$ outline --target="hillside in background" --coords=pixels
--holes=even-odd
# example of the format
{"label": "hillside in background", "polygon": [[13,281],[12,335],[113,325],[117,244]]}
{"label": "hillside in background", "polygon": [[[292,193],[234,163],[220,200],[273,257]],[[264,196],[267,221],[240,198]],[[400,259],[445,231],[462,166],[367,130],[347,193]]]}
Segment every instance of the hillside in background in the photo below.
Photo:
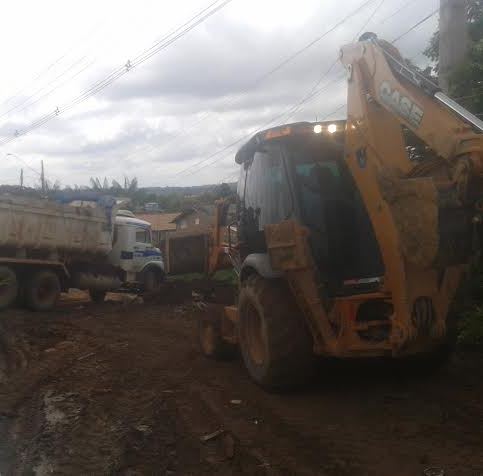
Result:
{"label": "hillside in background", "polygon": [[[157,196],[166,196],[174,194],[184,196],[199,196],[208,193],[216,193],[220,186],[219,184],[211,184],[209,185],[189,186],[183,187],[179,186],[167,187],[140,187],[140,190],[142,190],[148,194],[153,194]],[[226,183],[234,193],[237,185],[234,181],[233,183]]]}

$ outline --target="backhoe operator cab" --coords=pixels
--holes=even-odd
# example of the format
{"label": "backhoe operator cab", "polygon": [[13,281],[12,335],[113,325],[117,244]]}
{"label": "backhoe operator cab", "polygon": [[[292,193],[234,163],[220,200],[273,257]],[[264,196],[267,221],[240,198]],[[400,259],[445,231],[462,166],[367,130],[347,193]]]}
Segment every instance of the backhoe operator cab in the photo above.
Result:
{"label": "backhoe operator cab", "polygon": [[[442,357],[446,342],[446,313],[436,314],[434,302],[446,293],[444,285],[431,296],[432,289],[420,283],[413,291],[423,293],[414,302],[411,317],[397,322],[393,295],[386,282],[387,273],[370,216],[346,160],[347,125],[345,121],[311,123],[307,122],[284,125],[258,133],[238,151],[236,161],[241,167],[237,193],[237,247],[229,249],[240,277],[240,293],[237,307],[227,308],[216,331],[221,339],[204,349],[206,354],[226,354],[228,344],[238,344],[251,378],[263,386],[273,388],[296,384],[305,379],[313,368],[315,355],[342,357],[361,357],[426,355]],[[357,159],[357,166],[361,171],[366,167],[365,156],[361,154]],[[210,340],[205,327],[205,343]]]}
{"label": "backhoe operator cab", "polygon": [[264,231],[266,225],[276,224],[286,220],[295,220],[309,230],[308,238],[323,297],[328,298],[377,289],[384,272],[381,256],[371,223],[361,197],[344,162],[345,121],[319,123],[299,123],[286,125],[256,134],[237,154],[236,161],[242,165],[238,186],[238,219],[242,281],[253,271],[266,278],[276,277],[276,273],[270,265]]}
{"label": "backhoe operator cab", "polygon": [[481,256],[483,209],[483,122],[443,93],[434,84],[408,65],[393,45],[367,33],[356,43],[342,47],[340,58],[348,73],[347,122],[299,123],[284,125],[257,133],[235,156],[242,169],[238,185],[237,245],[229,234],[228,255],[240,277],[239,304],[225,310],[219,324],[203,327],[200,336],[213,336],[211,351],[224,351],[223,344],[238,344],[251,378],[263,386],[276,387],[294,383],[308,375],[314,354],[344,358],[425,356],[425,361],[437,363],[444,355],[452,329],[454,297],[471,263]]}

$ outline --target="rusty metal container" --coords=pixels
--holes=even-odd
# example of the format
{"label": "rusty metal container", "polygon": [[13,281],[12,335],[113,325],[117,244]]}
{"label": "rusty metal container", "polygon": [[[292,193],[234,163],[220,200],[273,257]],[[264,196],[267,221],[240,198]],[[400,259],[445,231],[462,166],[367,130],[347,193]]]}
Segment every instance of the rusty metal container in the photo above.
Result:
{"label": "rusty metal container", "polygon": [[89,206],[74,206],[70,204],[64,204],[45,199],[35,199],[12,196],[0,196],[0,248],[4,249],[29,250],[42,250],[52,254],[58,253],[64,256],[71,254],[107,255],[112,248],[113,218],[114,209],[107,211],[101,207]]}
{"label": "rusty metal container", "polygon": [[210,231],[203,231],[201,232],[179,232],[171,233],[168,237],[166,247],[166,260],[167,270],[169,274],[202,273],[208,272],[209,244]]}

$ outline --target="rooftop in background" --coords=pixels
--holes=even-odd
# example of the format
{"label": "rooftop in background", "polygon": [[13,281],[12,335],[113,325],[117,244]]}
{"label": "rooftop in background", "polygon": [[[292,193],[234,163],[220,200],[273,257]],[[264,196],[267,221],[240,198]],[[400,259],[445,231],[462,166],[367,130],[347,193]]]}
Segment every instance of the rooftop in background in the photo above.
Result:
{"label": "rooftop in background", "polygon": [[201,205],[199,206],[189,207],[183,210],[174,217],[172,221],[175,223],[185,217],[189,215],[198,213],[202,213],[208,216],[214,216],[215,210],[215,205]]}
{"label": "rooftop in background", "polygon": [[167,231],[176,230],[176,223],[172,223],[181,213],[137,213],[136,217],[151,223],[153,231]]}

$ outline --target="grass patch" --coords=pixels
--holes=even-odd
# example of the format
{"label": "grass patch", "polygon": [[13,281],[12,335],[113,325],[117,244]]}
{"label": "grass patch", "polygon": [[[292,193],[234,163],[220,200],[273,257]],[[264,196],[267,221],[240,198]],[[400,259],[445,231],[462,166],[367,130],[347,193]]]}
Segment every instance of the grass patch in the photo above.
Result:
{"label": "grass patch", "polygon": [[[236,286],[238,282],[237,275],[233,269],[226,269],[215,272],[211,279],[212,280],[221,283]],[[184,273],[186,274],[172,275],[168,276],[168,281],[180,281],[189,283],[190,282],[207,279],[208,277],[201,273]]]}
{"label": "grass patch", "polygon": [[236,286],[238,283],[238,277],[234,270],[235,269],[223,269],[225,270],[220,270],[215,273],[212,278],[215,281]]}
{"label": "grass patch", "polygon": [[463,316],[459,324],[459,328],[458,343],[464,346],[473,347],[483,346],[483,305],[479,304],[472,309],[463,314]]}
{"label": "grass patch", "polygon": [[199,280],[205,278],[205,275],[204,275],[200,273],[184,273],[186,274],[170,275],[166,278],[170,281],[176,281],[191,282],[197,280]]}

